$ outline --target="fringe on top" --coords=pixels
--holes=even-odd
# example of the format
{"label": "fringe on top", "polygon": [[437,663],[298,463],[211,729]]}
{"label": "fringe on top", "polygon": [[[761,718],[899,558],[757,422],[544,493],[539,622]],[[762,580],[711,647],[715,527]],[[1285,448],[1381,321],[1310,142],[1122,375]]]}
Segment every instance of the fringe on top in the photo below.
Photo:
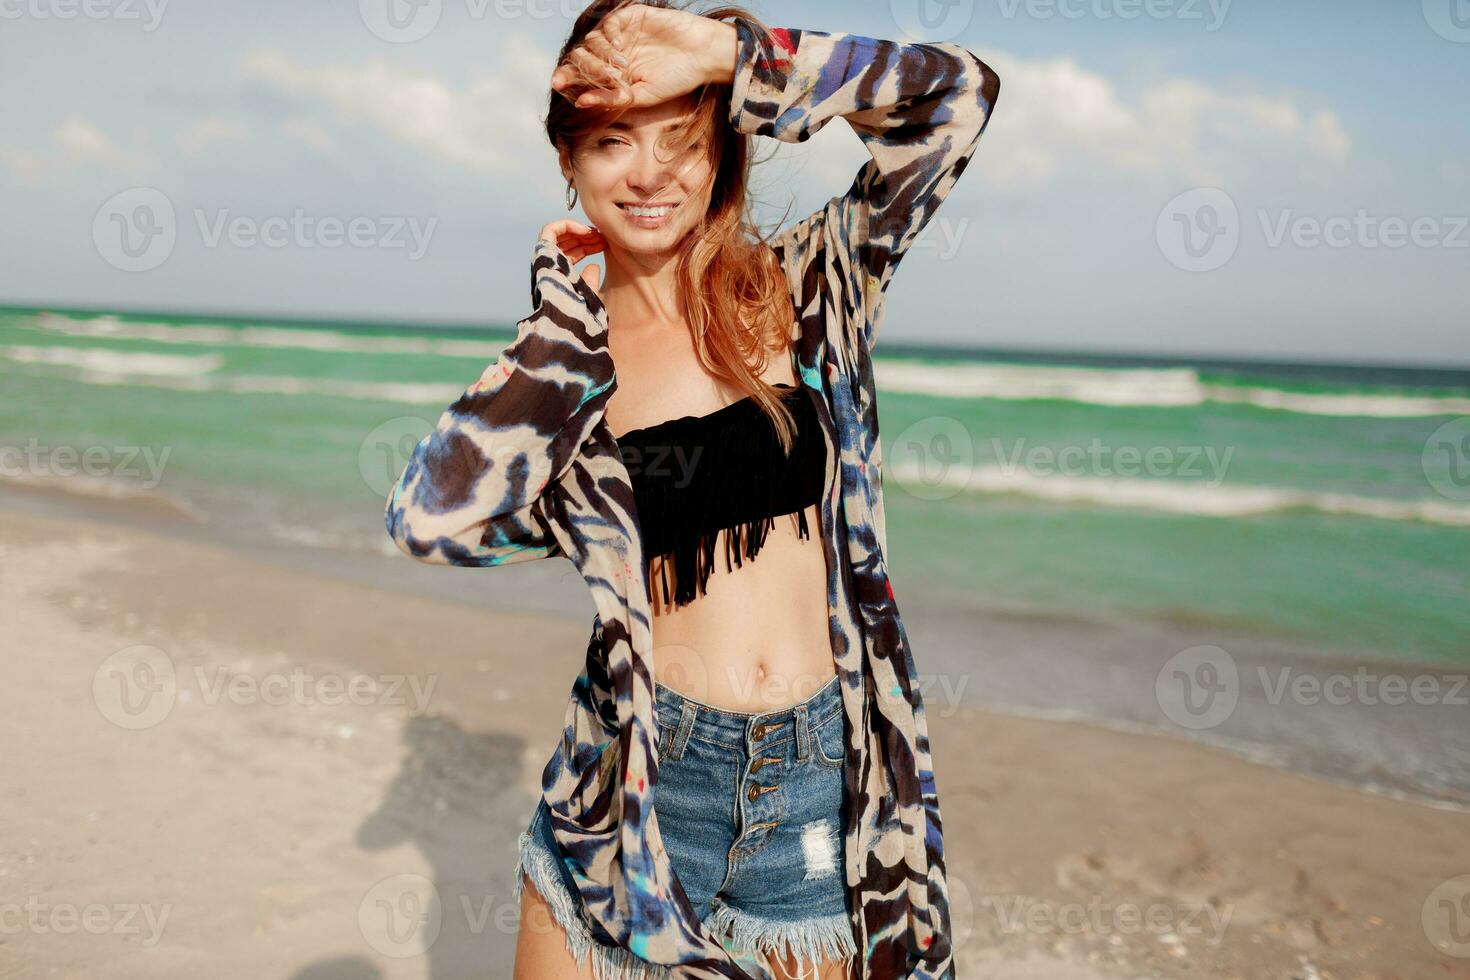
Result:
{"label": "fringe on top", "polygon": [[783,454],[774,426],[751,396],[702,416],[685,416],[631,431],[616,439],[632,482],[645,555],[645,577],[650,603],[655,597],[653,562],[659,561],[657,581],[665,606],[685,606],[706,591],[716,564],[717,538],[724,532],[724,561],[727,572],[758,556],[778,516],[794,514],[797,534],[805,540],[811,536],[805,509],[821,499],[826,472],[826,444],[809,390],[803,385],[777,384],[797,424],[790,457]]}

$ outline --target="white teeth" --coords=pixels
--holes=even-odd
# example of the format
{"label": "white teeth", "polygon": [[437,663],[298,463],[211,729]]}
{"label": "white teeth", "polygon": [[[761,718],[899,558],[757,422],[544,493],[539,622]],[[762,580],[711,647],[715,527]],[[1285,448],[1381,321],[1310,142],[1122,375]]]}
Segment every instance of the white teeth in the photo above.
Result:
{"label": "white teeth", "polygon": [[629,205],[624,205],[626,211],[637,216],[652,217],[661,217],[667,215],[672,211],[672,207],[667,206],[656,208],[642,208]]}

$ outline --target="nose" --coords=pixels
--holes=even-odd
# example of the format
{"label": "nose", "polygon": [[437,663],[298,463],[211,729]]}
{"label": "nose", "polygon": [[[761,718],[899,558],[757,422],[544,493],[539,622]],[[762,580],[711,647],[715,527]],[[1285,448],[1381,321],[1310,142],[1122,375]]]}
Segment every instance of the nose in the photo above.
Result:
{"label": "nose", "polygon": [[670,152],[667,147],[659,148],[652,142],[645,142],[638,149],[626,175],[627,182],[631,190],[641,198],[647,200],[653,199],[673,181],[678,160],[670,158]]}

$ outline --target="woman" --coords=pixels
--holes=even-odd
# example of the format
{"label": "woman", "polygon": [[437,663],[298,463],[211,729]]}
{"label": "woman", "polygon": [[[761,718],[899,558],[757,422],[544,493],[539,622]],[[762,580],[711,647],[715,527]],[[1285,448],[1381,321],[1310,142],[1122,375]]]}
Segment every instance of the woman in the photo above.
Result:
{"label": "woman", "polygon": [[[879,449],[870,355],[892,271],[972,157],[999,91],[995,73],[966,50],[799,29],[770,30],[736,6],[695,14],[663,2],[605,0],[580,15],[557,62],[547,127],[573,202],[579,198],[591,226],[565,219],[545,225],[532,253],[532,313],[493,366],[454,403],[415,451],[386,506],[387,529],[404,552],[422,561],[483,567],[564,555],[583,573],[598,611],[583,670],[569,698],[564,736],[543,773],[543,797],[521,841],[515,888],[522,905],[516,978],[953,977],[942,831],[918,680],[886,571]],[[744,219],[751,135],[800,142],[841,115],[872,154],[846,194],[767,242]],[[573,277],[573,266],[599,252],[608,268]]]}

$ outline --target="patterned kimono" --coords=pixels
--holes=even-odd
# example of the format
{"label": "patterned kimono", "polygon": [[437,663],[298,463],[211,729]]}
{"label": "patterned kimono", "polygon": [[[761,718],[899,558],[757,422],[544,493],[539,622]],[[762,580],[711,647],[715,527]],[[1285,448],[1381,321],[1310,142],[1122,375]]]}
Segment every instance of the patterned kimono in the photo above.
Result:
{"label": "patterned kimono", "polygon": [[[800,143],[840,115],[872,154],[847,191],[772,240],[797,312],[792,336],[798,378],[815,393],[830,460],[820,522],[827,563],[830,637],[846,713],[844,868],[860,980],[953,978],[954,967],[942,829],[919,679],[888,577],[878,424],[870,353],[882,319],[885,290],[898,263],[967,167],[998,97],[999,78],[972,53],[953,43],[911,44],[840,33],[784,28],[765,37],[737,17],[738,51],[729,122],[737,132]],[[700,921],[671,866],[659,832],[651,618],[632,485],[603,413],[617,381],[608,348],[606,308],[555,244],[541,239],[531,253],[531,312],[495,363],[442,414],[435,431],[420,442],[386,503],[386,528],[404,552],[422,561],[484,568],[559,556],[572,560],[590,588],[597,611],[584,665],[569,694],[563,738],[543,771],[543,791],[553,830],[599,943],[621,947],[684,978],[751,978]]]}

